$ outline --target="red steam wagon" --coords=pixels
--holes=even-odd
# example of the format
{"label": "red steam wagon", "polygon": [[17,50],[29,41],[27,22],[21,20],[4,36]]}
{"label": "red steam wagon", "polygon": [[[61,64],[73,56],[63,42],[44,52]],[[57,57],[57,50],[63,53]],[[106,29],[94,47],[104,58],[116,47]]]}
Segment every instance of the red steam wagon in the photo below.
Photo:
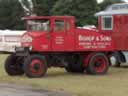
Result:
{"label": "red steam wagon", "polygon": [[127,52],[128,48],[127,42],[128,38],[128,4],[124,3],[122,4],[115,4],[110,6],[105,10],[96,14],[97,17],[98,15],[98,29],[87,29],[77,28],[75,25],[75,18],[72,16],[37,16],[25,17],[25,18],[27,25],[27,32],[22,36],[21,43],[21,47],[16,46],[18,47],[15,48],[16,52],[10,55],[6,60],[5,64],[5,68],[6,72],[10,75],[23,75],[24,73],[29,77],[37,78],[40,77],[44,76],[47,71],[48,68],[53,67],[60,67],[65,68],[67,72],[77,72],[81,73],[85,71],[89,74],[96,75],[101,75],[106,74],[110,65],[114,65],[118,66],[123,62],[128,62],[128,50]]}

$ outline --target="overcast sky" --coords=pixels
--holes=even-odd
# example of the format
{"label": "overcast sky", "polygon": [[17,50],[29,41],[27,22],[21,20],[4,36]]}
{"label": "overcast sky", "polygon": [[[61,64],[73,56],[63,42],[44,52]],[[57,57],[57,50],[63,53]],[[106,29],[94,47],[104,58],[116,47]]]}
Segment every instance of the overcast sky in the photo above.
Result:
{"label": "overcast sky", "polygon": [[[103,1],[104,0],[97,0],[99,3]],[[128,0],[123,0],[127,2],[128,2]]]}

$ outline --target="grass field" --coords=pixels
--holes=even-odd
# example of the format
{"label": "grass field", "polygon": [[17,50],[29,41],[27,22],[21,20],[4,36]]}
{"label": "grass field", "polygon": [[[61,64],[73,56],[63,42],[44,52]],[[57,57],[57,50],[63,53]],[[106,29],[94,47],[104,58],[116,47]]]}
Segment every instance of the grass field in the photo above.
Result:
{"label": "grass field", "polygon": [[49,69],[47,75],[46,74],[45,78],[35,79],[30,79],[25,76],[17,77],[11,77],[6,74],[3,67],[4,61],[7,55],[0,55],[1,64],[0,65],[0,83],[4,83],[19,84],[20,86],[29,85],[35,88],[52,90],[55,91],[63,91],[68,92],[74,94],[74,96],[127,96],[128,94],[128,68],[110,68],[110,69],[107,75],[103,76],[92,76],[85,74],[73,74],[65,72],[65,70],[64,69],[54,68]]}

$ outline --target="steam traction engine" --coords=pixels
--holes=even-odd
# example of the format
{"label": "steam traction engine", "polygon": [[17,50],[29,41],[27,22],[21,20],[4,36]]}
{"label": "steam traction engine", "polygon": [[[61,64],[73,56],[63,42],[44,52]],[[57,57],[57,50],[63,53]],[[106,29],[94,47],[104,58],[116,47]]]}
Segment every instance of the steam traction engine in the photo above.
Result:
{"label": "steam traction engine", "polygon": [[[128,4],[117,4],[109,7],[104,11],[96,14],[98,17],[99,26],[98,30],[96,29],[88,29],[76,28],[75,25],[75,21],[74,17],[70,16],[36,16],[26,17],[25,19],[27,23],[27,32],[22,36],[21,43],[21,47],[16,46],[18,47],[15,48],[16,52],[10,55],[7,59],[5,63],[5,68],[6,72],[10,75],[23,75],[24,73],[29,77],[35,77],[35,78],[44,76],[47,71],[48,68],[53,67],[60,67],[65,68],[67,72],[76,72],[83,73],[85,70],[88,74],[97,75],[102,75],[107,73],[110,64],[111,65],[112,64],[116,66],[119,66],[121,62],[127,62],[127,56],[128,58],[127,51],[128,47],[126,43],[128,38],[128,33],[126,28],[128,27],[128,15],[127,17],[128,12],[126,11],[123,14],[123,10],[127,10],[128,6]],[[124,26],[121,25],[123,24]]]}

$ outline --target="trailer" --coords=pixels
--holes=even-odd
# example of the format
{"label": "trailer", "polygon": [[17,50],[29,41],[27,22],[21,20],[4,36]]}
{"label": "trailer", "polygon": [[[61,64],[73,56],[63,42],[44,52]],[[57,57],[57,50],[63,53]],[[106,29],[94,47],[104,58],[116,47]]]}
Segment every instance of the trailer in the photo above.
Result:
{"label": "trailer", "polygon": [[127,40],[128,38],[128,34],[127,30],[128,24],[127,19],[128,21],[128,5],[127,3],[123,4],[115,4],[110,6],[104,11],[97,13],[96,16],[98,16],[98,29],[85,29],[79,28],[75,26],[75,18],[72,16],[35,16],[25,17],[26,23],[26,28],[27,32],[22,36],[21,41],[21,47],[17,47],[15,48],[15,52],[6,58],[5,67],[6,72],[10,75],[23,75],[24,73],[29,77],[36,78],[43,77],[46,73],[48,68],[52,67],[56,67],[65,68],[66,72],[81,73],[85,72],[92,75],[103,75],[107,73],[110,65],[114,65],[118,66],[123,62],[127,62],[128,54],[127,56],[128,50]]}
{"label": "trailer", "polygon": [[106,10],[96,13],[96,16],[98,16],[98,26],[99,26],[98,28],[99,32],[109,36],[113,39],[114,43],[114,51],[112,53],[111,58],[110,58],[112,62],[111,64],[114,66],[119,67],[121,63],[127,63],[128,61],[128,46],[127,42],[128,38],[128,29],[127,31],[128,25],[128,3],[123,3],[119,4],[114,4],[106,8]]}

